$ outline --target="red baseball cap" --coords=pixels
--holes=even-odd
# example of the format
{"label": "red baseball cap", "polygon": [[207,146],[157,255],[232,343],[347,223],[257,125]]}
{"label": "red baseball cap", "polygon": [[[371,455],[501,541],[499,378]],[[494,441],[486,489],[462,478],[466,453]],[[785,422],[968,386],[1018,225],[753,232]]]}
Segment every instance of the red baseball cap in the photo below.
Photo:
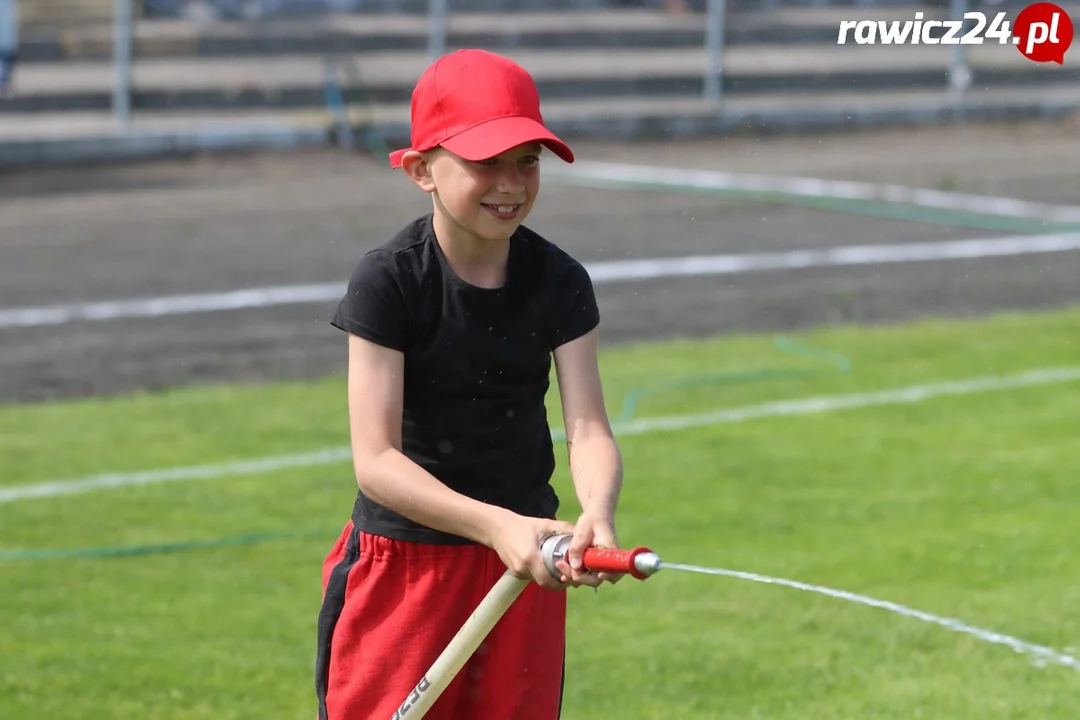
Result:
{"label": "red baseball cap", "polygon": [[540,110],[539,94],[534,80],[524,68],[505,57],[479,49],[465,49],[444,56],[430,65],[417,82],[411,101],[411,147],[390,153],[391,168],[400,167],[403,155],[410,150],[424,151],[440,146],[465,159],[475,161],[491,158],[516,146],[530,142],[540,142],[566,162],[573,163],[574,156],[570,148],[545,127]]}

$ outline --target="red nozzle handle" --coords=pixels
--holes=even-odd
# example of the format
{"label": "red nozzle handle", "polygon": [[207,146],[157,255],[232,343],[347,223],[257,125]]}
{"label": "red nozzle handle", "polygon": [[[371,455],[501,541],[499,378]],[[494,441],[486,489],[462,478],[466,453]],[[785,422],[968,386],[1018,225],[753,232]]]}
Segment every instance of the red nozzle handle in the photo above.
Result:
{"label": "red nozzle handle", "polygon": [[583,566],[591,572],[600,572],[629,574],[638,579],[644,579],[648,577],[636,567],[635,560],[640,554],[652,552],[648,548],[642,547],[631,549],[604,549],[592,547],[585,550],[583,556]]}

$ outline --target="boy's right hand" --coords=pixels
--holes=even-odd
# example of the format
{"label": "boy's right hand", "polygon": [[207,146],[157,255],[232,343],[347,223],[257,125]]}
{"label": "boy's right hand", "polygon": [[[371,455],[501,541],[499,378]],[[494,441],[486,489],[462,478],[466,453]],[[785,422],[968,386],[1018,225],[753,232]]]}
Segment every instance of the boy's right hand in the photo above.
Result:
{"label": "boy's right hand", "polygon": [[521,579],[531,579],[543,587],[550,589],[563,589],[567,587],[551,574],[545,565],[540,550],[542,542],[548,537],[556,534],[573,533],[575,528],[572,524],[562,521],[528,517],[506,511],[494,524],[491,536],[491,546],[512,574]]}

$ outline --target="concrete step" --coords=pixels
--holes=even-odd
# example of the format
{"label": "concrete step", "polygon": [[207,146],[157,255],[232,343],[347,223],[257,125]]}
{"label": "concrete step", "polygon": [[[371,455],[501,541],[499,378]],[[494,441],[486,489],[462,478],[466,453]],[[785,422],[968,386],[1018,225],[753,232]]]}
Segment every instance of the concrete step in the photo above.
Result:
{"label": "concrete step", "polygon": [[[135,51],[139,57],[221,57],[343,53],[369,53],[426,49],[429,21],[423,15],[393,15],[335,14],[306,18],[272,19],[258,22],[224,21],[203,24],[174,20],[144,19],[135,24]],[[493,50],[604,48],[643,49],[701,47],[705,41],[704,17],[698,14],[682,15],[650,10],[607,10],[600,12],[583,10],[575,12],[551,12],[514,15],[456,12],[448,20],[448,48],[483,47]],[[782,8],[772,11],[731,11],[726,27],[724,43],[734,46],[748,44],[794,45],[801,44],[835,44],[842,19],[893,20],[913,18],[914,7],[871,8],[815,9]],[[109,23],[81,21],[73,24],[55,24],[27,29],[21,46],[24,62],[109,59],[112,53],[112,28]],[[948,10],[919,7],[928,19],[945,18]],[[1080,3],[1067,6],[1080,18]],[[50,2],[79,2],[100,0],[46,0]]]}
{"label": "concrete step", "polygon": [[[747,134],[752,135],[829,130],[846,131],[870,127],[931,125],[959,121],[1013,121],[1032,118],[1061,119],[1075,116],[1080,108],[1080,86],[969,92],[962,103],[945,93],[882,92],[875,95],[829,94],[817,95],[785,94],[727,99],[719,111],[698,99],[631,98],[609,101],[584,100],[547,103],[544,114],[553,130],[568,139],[587,138],[610,140],[667,140]],[[284,149],[345,144],[383,159],[386,151],[408,143],[408,106],[379,104],[354,110],[341,126],[345,133],[335,133],[335,119],[324,111],[222,112],[138,114],[129,128],[121,127],[106,113],[47,113],[0,116],[0,167],[36,166],[45,163],[102,162],[218,151]]]}
{"label": "concrete step", "polygon": [[[31,36],[31,53],[34,47],[33,37],[35,28],[46,27],[89,27],[102,26],[112,21],[114,14],[114,0],[19,0],[20,23]],[[134,17],[139,20],[143,15],[143,0],[132,0]]]}
{"label": "concrete step", "polygon": [[[205,25],[173,20],[141,20],[135,27],[134,49],[139,57],[233,57],[245,55],[322,54],[329,52],[375,53],[386,51],[426,50],[428,39],[428,20],[422,16],[396,15],[380,16],[330,15],[322,17],[258,22],[217,22]],[[704,28],[700,18],[645,11],[615,11],[600,13],[584,12],[530,15],[522,17],[493,16],[485,14],[455,14],[449,17],[447,47],[484,47],[492,50],[596,47],[603,48],[674,48],[704,44]],[[110,24],[82,23],[77,25],[41,27],[27,31],[21,50],[25,62],[109,59],[112,55],[113,30]],[[788,26],[759,18],[746,18],[728,33],[732,43],[757,42],[770,38],[786,42],[820,42],[835,39],[835,29],[818,26]]]}
{"label": "concrete step", "polygon": [[[796,47],[759,45],[729,48],[724,59],[722,92],[733,97],[765,94],[870,93],[923,89],[934,91],[947,86],[950,49],[937,46],[864,47],[860,46]],[[321,57],[295,56],[137,60],[133,72],[133,108],[148,111],[315,109],[327,104],[328,66]],[[573,52],[523,50],[506,53],[531,70],[546,101],[628,97],[701,97],[708,57],[701,48],[662,51],[584,50]],[[35,112],[106,110],[109,106],[115,70],[109,62],[39,63],[19,68],[14,97],[0,101],[0,114]],[[343,55],[337,72],[331,73],[349,103],[408,103],[414,81],[428,64],[425,53],[400,51],[366,55]],[[967,48],[974,75],[973,87],[987,89],[1080,83],[1080,68],[1032,63],[1010,46],[986,45]]]}

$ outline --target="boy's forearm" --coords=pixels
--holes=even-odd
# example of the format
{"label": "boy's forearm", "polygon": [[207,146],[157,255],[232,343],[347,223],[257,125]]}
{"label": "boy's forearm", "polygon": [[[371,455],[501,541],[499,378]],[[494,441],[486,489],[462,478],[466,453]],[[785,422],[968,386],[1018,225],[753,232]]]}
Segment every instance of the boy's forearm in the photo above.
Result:
{"label": "boy's forearm", "polygon": [[396,449],[388,449],[374,456],[356,461],[357,482],[360,488],[371,500],[413,521],[436,530],[467,538],[491,547],[494,526],[507,510],[478,501],[452,490]]}
{"label": "boy's forearm", "polygon": [[607,434],[596,434],[572,443],[568,443],[571,474],[582,511],[606,517],[614,517],[621,491],[623,472],[621,455],[615,440]]}

